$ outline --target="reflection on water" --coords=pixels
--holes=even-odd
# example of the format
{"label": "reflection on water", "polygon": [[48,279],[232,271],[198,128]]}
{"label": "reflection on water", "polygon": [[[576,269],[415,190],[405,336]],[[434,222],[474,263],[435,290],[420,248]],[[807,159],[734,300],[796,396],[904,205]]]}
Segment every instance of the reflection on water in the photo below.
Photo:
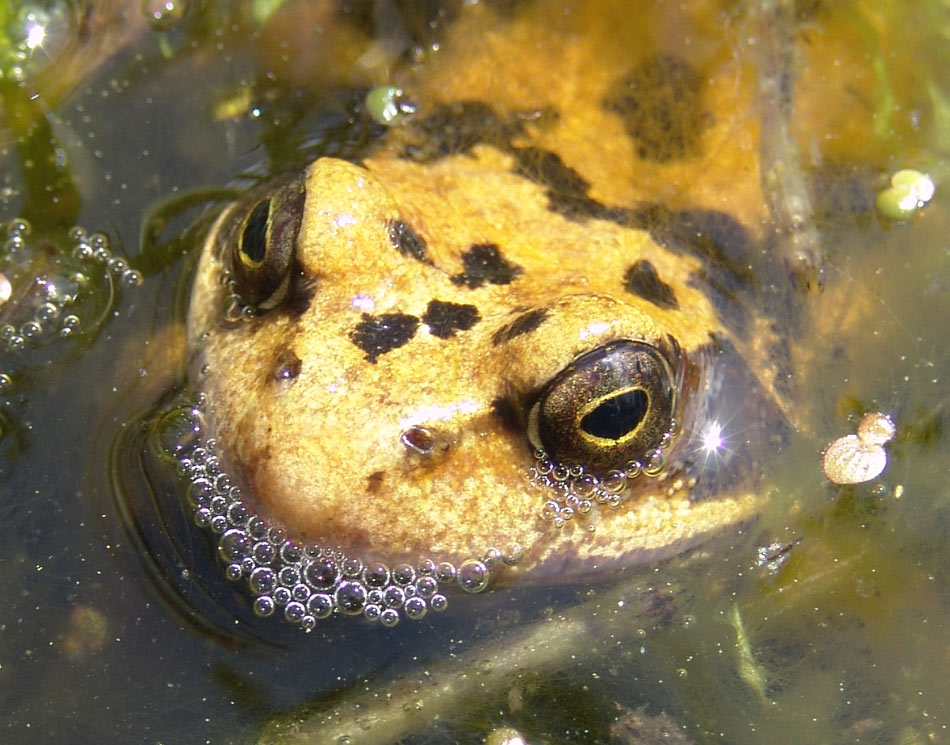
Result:
{"label": "reflection on water", "polygon": [[[640,46],[667,52],[688,50],[708,62],[718,95],[749,90],[758,37],[791,51],[792,85],[777,91],[794,124],[765,150],[796,155],[791,176],[776,157],[768,199],[774,227],[795,238],[789,260],[820,254],[820,273],[797,272],[814,291],[775,294],[788,304],[780,334],[792,363],[783,385],[796,396],[788,416],[798,431],[771,474],[770,498],[757,520],[672,562],[630,569],[587,586],[512,587],[454,601],[447,613],[391,629],[357,623],[322,622],[312,634],[250,613],[246,599],[214,565],[212,542],[189,524],[182,501],[141,463],[150,412],[174,398],[183,378],[181,319],[191,247],[226,187],[301,166],[319,153],[356,157],[382,130],[355,108],[362,92],[411,59],[427,64],[446,27],[464,11],[449,4],[432,20],[411,3],[356,3],[337,30],[330,3],[288,3],[268,16],[262,4],[184,12],[149,30],[135,6],[108,54],[78,54],[67,44],[68,78],[83,82],[68,95],[46,75],[19,86],[9,74],[2,79],[0,221],[28,216],[35,240],[65,252],[75,223],[109,236],[110,250],[143,273],[144,283],[116,294],[113,315],[81,338],[77,353],[27,360],[11,347],[0,350],[0,368],[27,371],[0,392],[0,589],[0,698],[5,742],[253,742],[301,729],[315,742],[389,742],[414,733],[438,741],[479,742],[496,727],[514,727],[530,742],[653,742],[672,733],[692,742],[808,741],[938,743],[950,741],[944,667],[950,652],[947,478],[945,341],[950,263],[945,238],[950,219],[941,196],[948,134],[944,7],[891,3],[707,5],[640,11],[605,2],[598,12],[633,16]],[[898,425],[884,474],[868,484],[833,486],[820,471],[821,448],[852,431],[867,410],[888,413]],[[933,175],[937,195],[906,223],[880,218],[874,198],[904,166]],[[655,182],[658,195],[755,215],[743,176],[726,197],[715,173],[683,173],[675,188]],[[735,116],[735,142],[753,149],[781,112],[749,110]],[[524,4],[498,3],[503,19],[525,12]],[[778,18],[787,25],[761,33],[761,18]],[[320,27],[325,44],[299,34]]]}

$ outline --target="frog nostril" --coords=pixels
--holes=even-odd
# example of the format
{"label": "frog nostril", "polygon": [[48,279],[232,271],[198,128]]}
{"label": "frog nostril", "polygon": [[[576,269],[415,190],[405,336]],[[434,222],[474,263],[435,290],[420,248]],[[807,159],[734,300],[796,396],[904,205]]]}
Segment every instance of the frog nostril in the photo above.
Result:
{"label": "frog nostril", "polygon": [[649,407],[649,398],[642,389],[634,389],[606,399],[599,403],[581,419],[580,426],[583,431],[595,437],[613,440],[619,440],[635,431],[645,417]]}
{"label": "frog nostril", "polygon": [[422,425],[413,425],[402,433],[400,439],[404,446],[411,452],[424,457],[432,457],[448,449],[448,441],[436,431]]}

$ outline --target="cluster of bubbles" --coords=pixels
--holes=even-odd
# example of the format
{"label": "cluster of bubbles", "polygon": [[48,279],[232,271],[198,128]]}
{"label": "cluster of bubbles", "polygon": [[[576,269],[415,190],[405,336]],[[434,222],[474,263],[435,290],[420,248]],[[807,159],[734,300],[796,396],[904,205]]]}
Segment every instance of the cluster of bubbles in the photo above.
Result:
{"label": "cluster of bubbles", "polygon": [[527,479],[532,486],[545,489],[546,497],[540,511],[541,518],[559,528],[579,516],[586,518],[586,529],[593,533],[596,529],[595,509],[600,508],[617,509],[622,505],[634,480],[644,476],[657,478],[667,470],[667,453],[677,431],[675,421],[669,432],[665,433],[658,447],[646,454],[642,460],[630,460],[620,468],[612,469],[601,476],[586,471],[582,465],[568,465],[552,460],[543,449],[536,449],[533,454],[534,464],[528,468]]}
{"label": "cluster of bubbles", "polygon": [[482,559],[470,559],[458,564],[425,558],[415,564],[399,563],[392,566],[377,560],[365,561],[335,548],[303,543],[288,536],[285,527],[254,514],[230,475],[222,467],[214,439],[203,436],[203,398],[195,404],[174,409],[165,416],[163,452],[175,459],[180,477],[184,479],[195,524],[216,536],[217,553],[229,581],[246,583],[252,597],[253,612],[260,617],[280,616],[307,631],[313,630],[319,620],[337,615],[362,617],[392,627],[404,616],[418,621],[430,611],[441,612],[448,606],[447,591],[453,586],[471,594],[486,590],[492,577],[502,566],[516,564],[524,552],[518,544],[509,546],[503,551],[491,548]]}
{"label": "cluster of bubbles", "polygon": [[30,223],[23,219],[13,219],[4,226],[4,239],[0,247],[0,345],[10,351],[15,351],[44,346],[57,340],[77,334],[82,324],[81,300],[87,292],[94,291],[89,270],[99,263],[116,279],[131,287],[142,283],[142,274],[128,266],[126,261],[110,254],[107,237],[99,234],[88,235],[82,227],[72,228],[69,236],[72,242],[71,262],[58,255],[49,256],[50,247],[31,246],[27,240],[31,232]]}

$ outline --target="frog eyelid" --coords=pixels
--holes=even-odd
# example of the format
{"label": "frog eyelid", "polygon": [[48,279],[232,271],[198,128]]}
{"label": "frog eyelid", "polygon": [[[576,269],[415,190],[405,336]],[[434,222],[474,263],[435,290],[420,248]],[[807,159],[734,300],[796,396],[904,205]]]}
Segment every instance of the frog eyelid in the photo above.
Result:
{"label": "frog eyelid", "polygon": [[297,176],[262,195],[258,192],[248,199],[247,208],[240,208],[236,214],[240,216],[230,233],[229,254],[230,271],[235,281],[236,290],[243,303],[259,310],[268,310],[277,306],[286,296],[296,249],[299,230],[303,215],[306,192],[303,179]]}

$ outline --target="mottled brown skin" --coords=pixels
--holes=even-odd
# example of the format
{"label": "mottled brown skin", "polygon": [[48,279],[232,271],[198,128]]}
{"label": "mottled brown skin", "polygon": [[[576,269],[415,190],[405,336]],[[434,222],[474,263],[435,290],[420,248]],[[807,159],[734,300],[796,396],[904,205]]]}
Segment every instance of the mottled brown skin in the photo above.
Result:
{"label": "mottled brown skin", "polygon": [[[757,462],[750,461],[743,477],[698,492],[686,471],[639,478],[620,510],[598,509],[595,520],[577,519],[558,529],[538,516],[548,491],[530,486],[525,473],[533,461],[525,410],[545,385],[576,358],[608,342],[631,339],[661,348],[677,360],[677,418],[686,425],[673,447],[697,450],[693,431],[722,381],[706,372],[714,339],[741,351],[756,373],[742,380],[748,400],[761,396],[770,374],[754,364],[759,342],[736,339],[703,290],[704,260],[699,255],[665,249],[650,232],[621,220],[553,211],[550,182],[524,169],[526,147],[552,154],[588,183],[589,203],[630,211],[654,194],[661,182],[673,208],[724,209],[718,191],[730,175],[732,219],[751,228],[762,213],[753,143],[737,140],[732,105],[703,120],[696,153],[662,164],[638,157],[619,115],[604,104],[611,86],[635,60],[622,57],[611,19],[587,18],[591,33],[582,38],[546,22],[542,3],[503,23],[478,5],[463,14],[446,38],[438,64],[412,72],[405,82],[421,106],[419,122],[439,104],[462,98],[488,102],[502,121],[521,122],[503,143],[484,142],[443,157],[399,158],[420,134],[412,125],[396,131],[361,165],[324,157],[307,168],[305,204],[295,250],[293,301],[236,324],[222,321],[226,291],[219,280],[233,243],[233,224],[250,205],[239,203],[225,212],[209,236],[198,267],[188,324],[194,386],[209,398],[208,417],[226,463],[243,482],[253,504],[296,536],[367,558],[461,560],[518,542],[526,554],[514,572],[532,576],[578,573],[670,555],[714,531],[750,518],[763,498]],[[368,318],[387,315],[420,319],[406,342],[377,353],[355,341]],[[475,246],[493,246],[508,275],[480,283],[463,259]],[[624,276],[639,262],[647,262],[668,291],[652,300],[624,288]],[[392,225],[407,225],[424,243],[424,253],[396,250]],[[431,302],[442,308],[475,307],[459,315],[459,328],[437,326]],[[669,190],[686,170],[707,175],[702,185],[675,192]],[[767,401],[757,408],[755,438],[767,440]],[[718,106],[716,89],[706,86],[702,107]],[[713,76],[728,72],[709,59]],[[541,45],[542,55],[520,54]]]}

